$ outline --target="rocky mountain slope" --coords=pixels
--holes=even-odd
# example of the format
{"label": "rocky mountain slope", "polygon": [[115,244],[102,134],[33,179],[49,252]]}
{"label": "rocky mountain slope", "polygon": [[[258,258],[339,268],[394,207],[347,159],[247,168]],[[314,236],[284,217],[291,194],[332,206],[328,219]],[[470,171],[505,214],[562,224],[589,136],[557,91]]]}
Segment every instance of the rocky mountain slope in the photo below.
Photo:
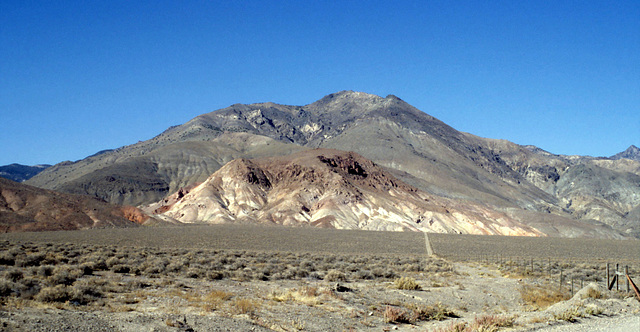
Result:
{"label": "rocky mountain slope", "polygon": [[[640,221],[635,217],[640,203],[640,162],[628,159],[602,159],[574,156],[557,156],[533,147],[521,146],[507,141],[482,138],[458,131],[413,107],[395,96],[381,97],[360,92],[345,91],[329,95],[309,105],[295,106],[261,103],[248,105],[238,104],[199,116],[184,124],[170,128],[153,139],[89,157],[81,161],[55,165],[27,182],[34,185],[66,192],[88,194],[116,203],[137,205],[155,202],[180,189],[204,181],[214,172],[233,159],[280,156],[314,148],[327,148],[355,152],[379,165],[404,182],[434,196],[489,206],[495,210],[510,214],[514,218],[526,218],[529,224],[549,224],[548,219],[579,220],[583,224],[597,225],[602,222],[630,235],[640,236]],[[568,225],[563,236],[579,236],[582,232],[571,232]],[[558,232],[552,227],[545,232]]]}
{"label": "rocky mountain slope", "polygon": [[182,190],[157,204],[149,206],[148,211],[182,222],[191,223],[209,222],[214,223],[229,221],[237,222],[270,223],[293,226],[306,225],[346,229],[391,230],[416,230],[451,233],[520,235],[537,236],[543,233],[516,221],[506,215],[475,204],[463,203],[430,195],[398,180],[370,161],[352,152],[322,149],[316,149],[282,157],[264,158],[251,160],[238,159],[228,163],[201,184],[192,189]]}
{"label": "rocky mountain slope", "polygon": [[15,163],[10,165],[0,166],[0,177],[1,177],[17,182],[21,182],[25,181],[29,179],[51,166],[52,165],[40,165],[30,166],[18,164]]}
{"label": "rocky mountain slope", "polygon": [[143,212],[135,207],[120,207],[85,196],[65,194],[21,184],[4,178],[0,178],[0,232],[29,231],[58,230],[70,230],[92,228],[117,227],[134,227],[150,218]]}

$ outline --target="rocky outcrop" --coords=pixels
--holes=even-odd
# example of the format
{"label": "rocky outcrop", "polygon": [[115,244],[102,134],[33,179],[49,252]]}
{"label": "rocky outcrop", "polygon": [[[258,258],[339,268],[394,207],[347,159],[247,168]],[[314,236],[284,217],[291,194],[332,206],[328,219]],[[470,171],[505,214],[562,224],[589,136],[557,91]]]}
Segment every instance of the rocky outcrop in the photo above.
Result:
{"label": "rocky outcrop", "polygon": [[164,217],[187,223],[249,222],[270,223],[293,226],[310,226],[349,229],[388,230],[405,230],[475,234],[494,234],[538,236],[542,233],[515,220],[502,213],[470,203],[455,202],[430,195],[397,179],[372,162],[355,153],[323,149],[317,149],[283,157],[267,158],[250,160],[238,159],[227,164],[201,184],[190,190],[179,191],[167,199],[147,207],[147,211],[154,211]]}

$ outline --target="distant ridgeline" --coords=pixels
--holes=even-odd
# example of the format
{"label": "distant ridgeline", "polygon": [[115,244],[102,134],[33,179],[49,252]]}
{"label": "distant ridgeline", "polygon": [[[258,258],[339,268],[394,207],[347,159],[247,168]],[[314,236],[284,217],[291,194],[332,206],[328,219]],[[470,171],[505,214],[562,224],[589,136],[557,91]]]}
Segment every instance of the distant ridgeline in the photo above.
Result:
{"label": "distant ridgeline", "polygon": [[40,165],[30,166],[18,164],[14,163],[9,165],[4,166],[0,166],[0,176],[13,181],[18,182],[22,182],[27,180],[33,177],[52,165]]}

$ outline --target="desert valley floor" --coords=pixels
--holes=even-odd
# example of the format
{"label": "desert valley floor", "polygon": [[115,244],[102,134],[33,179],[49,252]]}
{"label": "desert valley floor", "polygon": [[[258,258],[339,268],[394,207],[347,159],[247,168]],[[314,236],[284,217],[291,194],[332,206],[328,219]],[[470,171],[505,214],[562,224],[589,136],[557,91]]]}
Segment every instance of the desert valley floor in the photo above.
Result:
{"label": "desert valley floor", "polygon": [[606,290],[606,262],[611,263],[612,275],[616,262],[622,270],[627,265],[631,279],[640,280],[640,242],[633,240],[531,238],[429,234],[429,244],[436,255],[428,256],[425,234],[417,232],[382,232],[238,225],[208,225],[176,227],[143,227],[131,229],[97,229],[84,231],[1,234],[0,239],[1,296],[0,329],[4,331],[47,331],[51,330],[98,331],[199,331],[265,330],[290,331],[408,330],[412,331],[533,330],[553,326],[640,314],[640,303],[621,281],[618,285],[619,291]]}

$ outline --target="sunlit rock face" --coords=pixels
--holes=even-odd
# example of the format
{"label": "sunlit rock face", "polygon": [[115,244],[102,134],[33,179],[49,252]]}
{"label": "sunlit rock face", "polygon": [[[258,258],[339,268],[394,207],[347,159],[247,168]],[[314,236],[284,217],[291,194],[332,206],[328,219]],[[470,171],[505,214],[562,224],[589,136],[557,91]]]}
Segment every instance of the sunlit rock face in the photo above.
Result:
{"label": "sunlit rock face", "polygon": [[237,159],[227,164],[202,183],[190,190],[183,190],[158,203],[151,205],[148,209],[164,217],[187,223],[254,222],[298,226],[304,225],[333,228],[400,231],[404,230],[476,234],[493,234],[537,236],[543,234],[535,229],[522,224],[502,213],[470,203],[455,202],[430,195],[400,181],[372,162],[355,153],[324,149],[317,149],[283,157],[256,159]]}

